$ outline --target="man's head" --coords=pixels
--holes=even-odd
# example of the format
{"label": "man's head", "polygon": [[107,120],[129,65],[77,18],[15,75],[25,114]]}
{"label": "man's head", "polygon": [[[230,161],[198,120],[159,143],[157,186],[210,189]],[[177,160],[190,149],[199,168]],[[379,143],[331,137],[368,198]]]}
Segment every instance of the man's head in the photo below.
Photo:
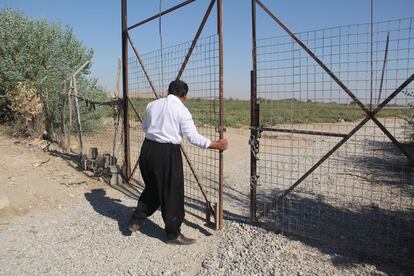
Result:
{"label": "man's head", "polygon": [[177,80],[170,82],[168,90],[169,94],[175,95],[181,99],[185,99],[188,92],[188,86],[184,81],[178,80]]}

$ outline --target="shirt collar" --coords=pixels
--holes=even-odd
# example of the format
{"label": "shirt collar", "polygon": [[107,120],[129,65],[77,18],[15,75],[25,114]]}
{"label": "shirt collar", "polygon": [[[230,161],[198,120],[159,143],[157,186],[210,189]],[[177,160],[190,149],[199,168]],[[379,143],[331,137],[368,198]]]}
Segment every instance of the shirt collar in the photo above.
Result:
{"label": "shirt collar", "polygon": [[170,93],[167,97],[167,99],[170,99],[182,105],[184,105],[182,101],[176,96],[171,94]]}

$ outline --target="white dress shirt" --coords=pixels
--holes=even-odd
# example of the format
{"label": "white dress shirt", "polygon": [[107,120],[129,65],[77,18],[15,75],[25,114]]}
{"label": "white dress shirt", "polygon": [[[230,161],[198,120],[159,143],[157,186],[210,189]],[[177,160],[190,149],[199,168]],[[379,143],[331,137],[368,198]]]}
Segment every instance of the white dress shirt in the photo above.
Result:
{"label": "white dress shirt", "polygon": [[180,144],[183,138],[187,138],[189,142],[201,148],[208,148],[212,142],[209,139],[203,136],[198,133],[191,114],[178,97],[174,95],[168,95],[167,97],[158,99],[149,103],[146,109],[142,125],[142,129],[145,133],[145,137],[150,140],[161,143],[167,143]]}

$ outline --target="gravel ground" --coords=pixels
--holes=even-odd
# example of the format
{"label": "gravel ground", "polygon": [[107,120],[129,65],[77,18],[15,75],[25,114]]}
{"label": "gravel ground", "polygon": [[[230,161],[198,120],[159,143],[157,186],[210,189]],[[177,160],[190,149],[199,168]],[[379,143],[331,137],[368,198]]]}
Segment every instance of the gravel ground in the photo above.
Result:
{"label": "gravel ground", "polygon": [[198,221],[189,216],[182,233],[197,239],[197,243],[190,246],[177,246],[164,244],[165,237],[162,228],[163,223],[159,211],[143,225],[142,232],[129,235],[126,229],[126,222],[133,209],[135,200],[111,189],[106,193],[104,189],[99,188],[86,193],[84,202],[70,207],[36,214],[31,216],[17,217],[0,225],[0,275],[77,275],[81,274],[96,275],[227,275],[312,274],[316,275],[353,274],[366,275],[371,274],[400,273],[404,271],[399,268],[383,264],[367,264],[361,261],[358,256],[319,245],[313,245],[246,224],[239,222],[227,221],[224,231],[215,232],[198,225]]}
{"label": "gravel ground", "polygon": [[209,254],[202,264],[202,269],[198,275],[291,275],[295,274],[302,275],[332,275],[357,274],[361,275],[378,274],[383,274],[373,265],[360,263],[354,254],[354,256],[339,255],[335,250],[327,247],[323,249],[330,253],[324,253],[314,247],[309,246],[299,241],[292,240],[287,237],[280,235],[249,225],[230,222],[220,238],[219,245],[214,251]]}
{"label": "gravel ground", "polygon": [[[126,223],[136,204],[136,195],[132,189],[93,186],[91,189],[69,188],[79,190],[72,204],[67,203],[60,208],[43,209],[37,212],[31,211],[21,215],[0,219],[0,275],[168,275],[271,275],[275,274],[290,275],[378,275],[391,274],[414,275],[414,270],[408,270],[377,260],[364,258],[354,253],[307,240],[299,240],[259,228],[245,223],[249,204],[249,165],[244,161],[249,155],[245,134],[241,132],[233,135],[232,140],[235,146],[226,152],[225,159],[231,161],[226,165],[225,184],[225,212],[226,222],[223,230],[216,231],[203,227],[200,221],[187,214],[182,230],[185,235],[197,239],[197,243],[190,246],[177,246],[165,244],[162,219],[158,211],[143,225],[141,233],[128,233]],[[31,164],[25,173],[29,178],[31,173],[38,173]],[[73,174],[82,174],[74,170]]]}
{"label": "gravel ground", "polygon": [[115,275],[151,275],[170,274],[184,272],[193,274],[199,270],[199,260],[203,260],[211,244],[216,244],[217,236],[209,236],[206,229],[194,227],[184,227],[183,232],[189,236],[197,238],[197,244],[185,247],[164,244],[165,236],[162,227],[162,221],[159,211],[143,225],[142,233],[128,233],[126,223],[132,211],[135,200],[124,197],[109,197],[102,188],[85,194],[86,202],[72,207],[28,217],[20,217],[0,226],[0,239],[2,245],[0,251],[0,271],[2,275],[79,275],[84,273],[98,275],[110,274]]}

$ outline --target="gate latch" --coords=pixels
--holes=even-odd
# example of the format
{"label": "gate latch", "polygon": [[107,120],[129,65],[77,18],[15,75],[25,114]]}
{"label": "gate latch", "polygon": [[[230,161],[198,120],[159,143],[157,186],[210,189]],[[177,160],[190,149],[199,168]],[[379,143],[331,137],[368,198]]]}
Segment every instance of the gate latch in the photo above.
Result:
{"label": "gate latch", "polygon": [[250,184],[251,188],[255,189],[257,187],[258,183],[259,175],[252,175],[250,178]]}
{"label": "gate latch", "polygon": [[259,160],[258,154],[259,152],[259,140],[258,140],[256,135],[251,135],[248,143],[251,147],[251,151],[256,160]]}

